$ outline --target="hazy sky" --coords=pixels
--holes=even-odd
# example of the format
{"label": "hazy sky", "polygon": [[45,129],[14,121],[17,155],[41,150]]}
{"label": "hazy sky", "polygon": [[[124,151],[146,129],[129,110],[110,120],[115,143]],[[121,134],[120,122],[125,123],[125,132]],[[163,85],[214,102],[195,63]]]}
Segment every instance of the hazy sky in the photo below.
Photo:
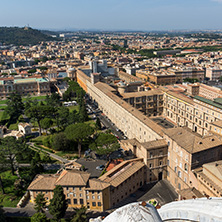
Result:
{"label": "hazy sky", "polygon": [[0,0],[1,5],[0,16],[0,26],[24,26],[28,24],[33,28],[52,29],[69,29],[73,28],[80,29],[120,30],[147,30],[192,29],[222,29],[222,0],[35,0]]}

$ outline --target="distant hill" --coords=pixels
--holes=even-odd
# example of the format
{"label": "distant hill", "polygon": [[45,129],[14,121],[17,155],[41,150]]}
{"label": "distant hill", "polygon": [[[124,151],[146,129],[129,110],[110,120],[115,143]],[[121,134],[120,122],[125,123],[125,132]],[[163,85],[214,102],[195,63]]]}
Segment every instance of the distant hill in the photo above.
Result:
{"label": "distant hill", "polygon": [[27,45],[31,44],[32,45],[37,44],[42,41],[48,41],[59,40],[54,38],[53,38],[50,36],[43,33],[38,30],[30,28],[24,27],[26,28],[12,27],[0,27],[0,43],[6,44],[23,45]]}

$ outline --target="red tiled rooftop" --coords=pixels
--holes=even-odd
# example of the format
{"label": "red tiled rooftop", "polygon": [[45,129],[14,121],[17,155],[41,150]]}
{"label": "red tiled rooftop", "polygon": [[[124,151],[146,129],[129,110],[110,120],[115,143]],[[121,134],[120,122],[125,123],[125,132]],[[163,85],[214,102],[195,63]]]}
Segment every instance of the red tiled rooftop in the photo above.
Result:
{"label": "red tiled rooftop", "polygon": [[111,161],[106,169],[106,171],[108,171],[115,167],[117,165],[121,163],[122,161],[123,163],[123,159],[115,159],[117,160],[113,160]]}

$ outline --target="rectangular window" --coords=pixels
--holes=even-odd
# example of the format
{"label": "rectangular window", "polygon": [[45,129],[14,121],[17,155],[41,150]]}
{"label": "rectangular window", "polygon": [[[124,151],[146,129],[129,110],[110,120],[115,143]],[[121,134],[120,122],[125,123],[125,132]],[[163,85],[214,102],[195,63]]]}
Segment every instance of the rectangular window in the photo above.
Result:
{"label": "rectangular window", "polygon": [[98,206],[101,206],[101,202],[98,202]]}
{"label": "rectangular window", "polygon": [[95,199],[95,196],[92,196],[92,199]]}
{"label": "rectangular window", "polygon": [[153,158],[153,154],[154,153],[150,152],[150,158]]}
{"label": "rectangular window", "polygon": [[97,198],[100,199],[100,196],[98,194]]}
{"label": "rectangular window", "polygon": [[70,204],[71,204],[71,200],[69,199],[67,199],[67,203]]}
{"label": "rectangular window", "polygon": [[92,202],[92,206],[96,207],[94,206],[96,206],[96,202]]}
{"label": "rectangular window", "polygon": [[80,203],[82,206],[83,202],[83,199],[80,199]]}
{"label": "rectangular window", "polygon": [[73,199],[74,204],[77,204],[77,199]]}
{"label": "rectangular window", "polygon": [[80,192],[82,189],[80,186],[79,188]]}

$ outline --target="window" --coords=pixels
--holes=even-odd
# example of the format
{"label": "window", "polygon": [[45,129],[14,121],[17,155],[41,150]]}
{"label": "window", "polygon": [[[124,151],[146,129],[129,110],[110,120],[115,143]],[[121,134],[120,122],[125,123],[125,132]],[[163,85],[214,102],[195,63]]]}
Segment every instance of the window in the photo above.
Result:
{"label": "window", "polygon": [[177,172],[177,167],[175,167],[174,171]]}
{"label": "window", "polygon": [[178,188],[180,191],[181,187],[181,184],[179,182],[178,184]]}
{"label": "window", "polygon": [[151,164],[150,162],[149,167],[152,168],[152,163]]}
{"label": "window", "polygon": [[187,163],[185,163],[184,166],[184,170],[187,171],[188,170],[187,167]]}
{"label": "window", "polygon": [[87,194],[86,198],[89,199],[89,196]]}
{"label": "window", "polygon": [[178,177],[181,177],[181,171],[178,171]]}
{"label": "window", "polygon": [[73,199],[74,204],[77,204],[77,199]]}
{"label": "window", "polygon": [[82,189],[80,186],[79,188],[80,192]]}
{"label": "window", "polygon": [[83,199],[80,199],[80,203],[82,206],[83,202]]}
{"label": "window", "polygon": [[100,196],[98,194],[97,198],[100,199]]}
{"label": "window", "polygon": [[95,199],[95,196],[93,194],[92,199]]}
{"label": "window", "polygon": [[150,158],[153,158],[153,154],[154,153],[150,152]]}
{"label": "window", "polygon": [[163,155],[163,151],[161,150],[159,153],[160,157],[161,156]]}
{"label": "window", "polygon": [[96,206],[96,202],[92,202],[92,206],[96,207],[94,206]]}
{"label": "window", "polygon": [[71,204],[71,200],[69,199],[67,199],[67,203],[70,204]]}
{"label": "window", "polygon": [[162,161],[161,162],[160,160],[159,165],[162,166]]}
{"label": "window", "polygon": [[98,206],[101,206],[101,202],[98,202]]}
{"label": "window", "polygon": [[82,193],[80,193],[80,197],[82,197]]}

